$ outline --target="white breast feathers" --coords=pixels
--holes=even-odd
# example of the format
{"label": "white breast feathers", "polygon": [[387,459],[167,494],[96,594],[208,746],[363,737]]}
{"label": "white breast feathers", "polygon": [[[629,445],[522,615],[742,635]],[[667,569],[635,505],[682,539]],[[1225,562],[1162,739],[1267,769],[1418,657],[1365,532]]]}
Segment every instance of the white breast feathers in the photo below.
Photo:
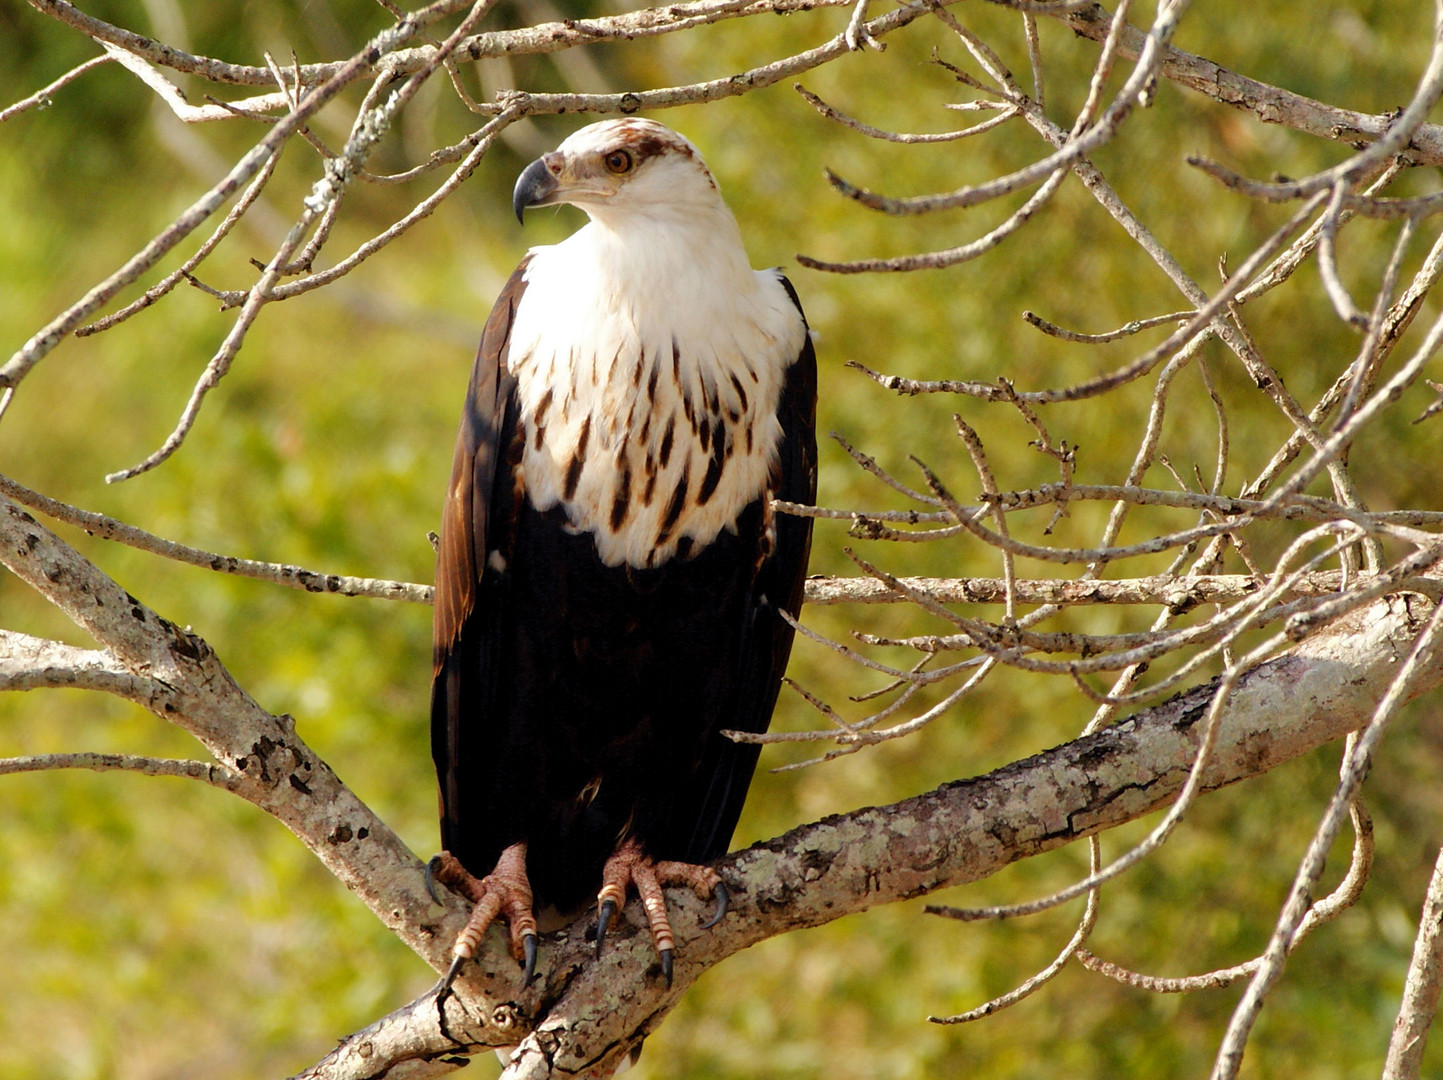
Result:
{"label": "white breast feathers", "polygon": [[710,542],[767,489],[775,467],[780,428],[776,413],[786,370],[802,350],[806,326],[775,271],[751,270],[729,214],[711,236],[680,235],[673,222],[631,223],[624,238],[594,221],[557,246],[533,249],[511,334],[508,366],[517,379],[526,444],[521,469],[527,495],[539,511],[562,505],[572,528],[594,534],[600,558],[609,565],[655,566]]}

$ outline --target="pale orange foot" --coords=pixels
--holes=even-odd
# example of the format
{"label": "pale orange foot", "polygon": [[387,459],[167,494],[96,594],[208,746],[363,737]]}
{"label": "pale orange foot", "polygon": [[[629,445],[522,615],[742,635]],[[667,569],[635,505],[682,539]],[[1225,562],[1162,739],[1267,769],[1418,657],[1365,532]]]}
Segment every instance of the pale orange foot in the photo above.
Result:
{"label": "pale orange foot", "polygon": [[727,888],[711,867],[673,861],[656,861],[644,853],[639,842],[629,838],[608,859],[603,869],[603,884],[598,896],[599,909],[596,938],[596,955],[600,955],[608,927],[616,911],[625,904],[628,886],[634,885],[642,901],[667,985],[671,987],[673,975],[674,935],[667,914],[662,890],[664,886],[688,886],[702,899],[714,898],[716,905],[714,913],[702,928],[715,926],[726,913],[728,902]]}
{"label": "pale orange foot", "polygon": [[500,915],[509,924],[512,954],[523,966],[523,989],[531,982],[536,969],[538,933],[533,910],[533,898],[525,867],[526,845],[518,842],[504,850],[491,873],[478,880],[447,850],[434,857],[427,866],[427,886],[435,897],[433,882],[439,881],[475,905],[465,927],[458,936],[453,948],[453,960],[439,986],[449,988],[465,961],[474,957],[484,932]]}

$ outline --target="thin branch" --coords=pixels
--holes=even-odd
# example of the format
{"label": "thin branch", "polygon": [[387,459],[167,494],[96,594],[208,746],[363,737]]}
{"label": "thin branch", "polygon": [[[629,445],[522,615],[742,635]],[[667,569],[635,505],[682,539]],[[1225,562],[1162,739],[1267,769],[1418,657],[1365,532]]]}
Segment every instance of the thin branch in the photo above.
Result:
{"label": "thin branch", "polygon": [[[1156,17],[1136,66],[1110,106],[1087,131],[1044,158],[1011,173],[979,185],[966,187],[943,194],[905,198],[889,198],[857,187],[837,176],[829,176],[833,187],[841,194],[870,208],[894,215],[916,215],[975,206],[1040,182],[1089,155],[1110,141],[1125,118],[1136,105],[1143,90],[1152,78],[1160,50],[1171,37],[1191,0],[1165,0],[1159,6]],[[970,44],[976,44],[976,39],[939,6],[936,15]]]}
{"label": "thin branch", "polygon": [[[0,389],[15,386],[54,347],[123,288],[135,281],[225,203],[242,185],[249,181],[305,122],[384,55],[393,50],[427,24],[463,6],[465,0],[440,0],[407,16],[396,25],[376,35],[369,44],[338,69],[335,74],[306,94],[301,106],[282,119],[211,188],[119,268],[36,333],[0,368]],[[64,0],[30,0],[48,14],[62,7],[74,11]]]}
{"label": "thin branch", "polygon": [[923,144],[951,142],[990,130],[1018,114],[1016,108],[1006,108],[997,116],[975,126],[957,131],[915,134],[890,132],[864,123],[841,112],[807,89],[798,82],[792,87],[823,116],[869,137],[884,141],[902,144]]}
{"label": "thin branch", "polygon": [[293,565],[252,560],[210,552],[168,540],[99,513],[83,510],[41,494],[0,474],[0,492],[29,507],[94,535],[186,564],[214,571],[267,581],[310,592],[367,597],[430,604],[432,589],[428,586],[407,582],[322,573]]}
{"label": "thin branch", "polygon": [[[229,332],[199,378],[175,428],[160,447],[141,462],[105,477],[108,483],[131,479],[163,463],[180,447],[194,425],[206,396],[226,376],[250,329],[264,306],[271,301],[275,284],[291,263],[294,252],[318,218],[324,221],[329,207],[340,199],[364,161],[390,127],[392,119],[461,40],[488,12],[497,0],[476,0],[461,24],[434,55],[431,64],[415,72],[376,109],[359,115],[343,152],[325,161],[325,177],[314,185],[311,193],[303,202],[303,210],[249,292]],[[289,116],[301,116],[304,102],[297,100]],[[284,81],[277,70],[277,81]]]}
{"label": "thin branch", "polygon": [[84,326],[76,327],[75,336],[83,337],[106,330],[147,308],[166,295],[183,280],[194,281],[193,272],[214,250],[259,197],[273,174],[280,157],[279,152],[270,157],[211,235],[181,266],[124,308]]}
{"label": "thin branch", "polygon": [[48,108],[53,102],[52,95],[68,84],[96,67],[112,61],[113,57],[107,53],[83,62],[33,94],[5,108],[0,110],[0,124],[28,110]]}
{"label": "thin branch", "polygon": [[[950,249],[885,259],[871,259],[840,263],[826,262],[801,254],[796,255],[798,263],[811,269],[843,274],[871,272],[907,272],[925,269],[941,269],[977,258],[996,247],[1030,220],[1035,213],[1049,201],[1067,175],[1066,171],[1060,170],[1049,176],[1038,190],[1019,208],[994,229],[973,241]],[[996,120],[1012,119],[1010,115],[1005,114]]]}
{"label": "thin branch", "polygon": [[229,792],[238,792],[244,785],[237,773],[217,763],[188,759],[166,759],[126,754],[83,752],[73,752],[0,758],[0,775],[66,769],[85,769],[98,772],[115,771],[133,772],[148,776],[166,776],[197,780]]}
{"label": "thin branch", "polygon": [[1326,858],[1342,820],[1371,766],[1372,754],[1398,707],[1413,694],[1413,683],[1434,661],[1436,640],[1443,627],[1443,607],[1436,608],[1380,700],[1345,761],[1343,777],[1299,867],[1291,892],[1276,923],[1261,965],[1235,1009],[1216,1057],[1212,1080],[1230,1080],[1238,1074],[1245,1046],[1268,992],[1280,977],[1290,943],[1307,911],[1309,894],[1322,872]]}
{"label": "thin branch", "polygon": [[[1372,821],[1360,800],[1355,802],[1351,810],[1355,838],[1353,855],[1348,872],[1334,891],[1311,906],[1289,945],[1290,951],[1295,950],[1314,929],[1332,920],[1356,903],[1370,874],[1374,850]],[[1100,958],[1086,949],[1079,949],[1076,954],[1080,962],[1090,970],[1133,987],[1156,993],[1186,993],[1226,987],[1255,973],[1262,964],[1262,956],[1255,957],[1243,963],[1193,976],[1177,978],[1165,978],[1141,974]]]}
{"label": "thin branch", "polygon": [[1430,1027],[1437,1013],[1440,991],[1443,986],[1443,851],[1440,851],[1423,906],[1403,996],[1390,1041],[1382,1080],[1417,1080]]}
{"label": "thin branch", "polygon": [[[856,0],[700,0],[594,19],[581,19],[536,24],[525,28],[469,35],[456,50],[457,59],[478,60],[491,57],[556,53],[584,44],[632,40],[676,32],[725,19],[775,13],[784,14],[838,6],[852,6]],[[65,0],[27,0],[35,8],[99,41],[111,43],[155,65],[228,85],[275,86],[275,77],[268,66],[235,64],[208,57],[194,55],[84,13]],[[392,51],[384,64],[395,76],[406,76],[432,63],[436,46],[428,45]],[[347,66],[343,61],[299,65],[300,84],[309,88],[333,78]],[[362,75],[378,74],[382,61],[379,56],[372,59]],[[442,14],[465,7],[465,0],[461,0]],[[408,16],[406,12],[393,13],[398,21]]]}
{"label": "thin branch", "polygon": [[[1183,612],[1201,604],[1233,602],[1257,593],[1266,583],[1266,579],[1247,575],[1206,575],[1182,577],[1169,574],[1129,579],[1018,579],[1015,584],[1018,603],[1069,606],[1097,604],[1159,604]],[[924,593],[940,603],[1002,604],[1006,599],[1006,583],[1000,578],[897,578],[906,586],[906,592],[895,590],[871,577],[819,577],[806,581],[805,603],[820,606],[845,603],[897,603],[906,601],[908,592]],[[1322,597],[1340,593],[1345,579],[1339,570],[1300,575],[1287,581],[1290,595]],[[1443,578],[1420,575],[1417,569],[1400,579],[1389,573],[1376,576],[1388,589],[1403,588],[1443,597]],[[1367,574],[1353,577],[1354,588],[1367,585],[1375,578]]]}
{"label": "thin branch", "polygon": [[[1243,76],[1207,59],[1169,45],[1162,50],[1157,70],[1161,75],[1218,102],[1251,113],[1265,124],[1280,124],[1297,131],[1344,144],[1374,143],[1389,129],[1398,115],[1393,112],[1373,115],[1340,108]],[[1102,43],[1116,26],[1111,15],[1099,4],[1091,4],[1064,16],[1062,21],[1079,35]],[[1424,123],[1414,130],[1405,153],[1415,164],[1443,164],[1443,126]],[[1147,43],[1142,31],[1129,26],[1122,29],[1118,47],[1121,56],[1136,59]]]}
{"label": "thin branch", "polygon": [[1085,344],[1100,344],[1109,343],[1159,325],[1182,322],[1192,318],[1195,312],[1189,311],[1166,314],[1132,321],[1115,330],[1096,334],[1089,334],[1067,330],[1048,321],[1025,309],[1020,315],[1024,320],[1046,334],[1065,340]]}

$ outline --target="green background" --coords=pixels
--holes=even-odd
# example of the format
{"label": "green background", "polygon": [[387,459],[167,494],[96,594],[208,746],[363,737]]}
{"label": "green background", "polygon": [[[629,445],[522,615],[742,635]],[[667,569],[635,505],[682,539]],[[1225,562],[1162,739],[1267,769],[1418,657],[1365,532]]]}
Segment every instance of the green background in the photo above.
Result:
{"label": "green background", "polygon": [[[514,223],[507,195],[518,169],[578,125],[564,116],[525,123],[435,215],[335,286],[267,309],[182,450],[156,471],[117,486],[102,480],[158,447],[232,321],[208,296],[186,289],[110,333],[60,345],[25,382],[0,426],[0,471],[44,492],[204,549],[332,571],[426,582],[459,401],[489,302],[527,245],[560,239],[582,219],[569,208]],[[277,1076],[308,1066],[340,1038],[412,998],[435,977],[277,823],[228,794],[179,780],[74,772],[0,778],[0,1078],[84,1080]],[[979,488],[950,420],[956,410],[981,431],[1004,489],[1057,479],[1017,415],[964,398],[896,398],[844,366],[848,360],[917,378],[1013,379],[1023,390],[1068,384],[1123,364],[1167,331],[1093,348],[1045,338],[1020,320],[1022,309],[1094,333],[1185,305],[1164,277],[1074,180],[1014,239],[982,259],[936,273],[840,277],[797,267],[796,253],[840,260],[964,244],[1026,198],[928,218],[890,218],[850,204],[826,187],[823,168],[891,195],[947,190],[1016,169],[1044,152],[1021,123],[979,138],[932,146],[882,145],[821,118],[784,83],[740,98],[658,114],[700,146],[738,216],[755,265],[786,265],[819,336],[821,433],[837,430],[911,485],[922,482],[908,454],[927,460],[964,500]],[[1047,963],[1070,935],[1081,904],[1014,923],[961,925],[924,915],[918,900],[767,942],[710,971],[648,1044],[640,1078],[1183,1077],[1204,1074],[1240,990],[1162,997],[1125,988],[1076,968],[1010,1011],[962,1028],[926,1024],[1006,991]],[[423,857],[438,847],[426,722],[430,611],[420,606],[312,595],[177,565],[59,529],[147,605],[205,637],[262,706],[295,715],[303,738]],[[259,136],[245,120],[182,129],[133,76],[109,64],[0,128],[0,356],[10,352],[163,227]],[[1440,840],[1438,718],[1417,707],[1395,725],[1368,785],[1379,841],[1377,872],[1361,904],[1301,947],[1262,1016],[1243,1073],[1314,1080],[1377,1074],[1391,1027],[1423,890]],[[1260,950],[1336,773],[1336,747],[1201,801],[1166,849],[1106,889],[1094,950],[1152,973],[1179,975],[1237,963]],[[1271,127],[1165,83],[1095,162],[1194,277],[1211,289],[1219,255],[1240,259],[1292,211],[1227,194],[1183,161],[1198,152],[1253,176],[1304,175],[1342,159],[1347,148]],[[828,813],[895,800],[1068,740],[1093,713],[1068,680],[1003,672],[918,735],[800,773],[764,771],[809,756],[805,747],[769,748],[737,837],[740,846]],[[1348,108],[1380,113],[1406,103],[1428,52],[1430,4],[1230,2],[1196,4],[1176,43],[1252,76]],[[585,63],[518,58],[509,77],[528,89],[648,88],[722,76],[819,43],[846,24],[835,9],[586,50]],[[177,14],[193,51],[240,62],[345,56],[387,20],[370,2],[161,3],[104,0],[86,10],[172,42]],[[929,56],[977,70],[945,27],[925,18],[875,51],[846,57],[801,80],[840,109],[892,130],[938,131],[975,118],[940,106],[974,97]],[[144,711],[95,694],[47,691],[0,697],[0,756],[83,750],[183,756],[200,748]],[[1309,405],[1357,348],[1328,308],[1310,263],[1286,289],[1248,308],[1249,326],[1294,393]],[[1414,390],[1354,452],[1369,505],[1439,508],[1439,424],[1409,426],[1431,395]],[[1105,400],[1047,410],[1051,433],[1079,446],[1079,481],[1121,482],[1152,390],[1135,385]],[[94,44],[14,0],[0,0],[0,107],[96,53]],[[244,288],[290,222],[315,175],[315,152],[292,145],[260,209],[201,271],[209,285]],[[813,572],[854,573],[845,546],[900,573],[997,575],[997,557],[973,542],[891,545],[847,539],[845,522],[817,524]],[[1233,424],[1230,492],[1256,473],[1286,429],[1228,353],[1207,349]],[[372,162],[375,170],[403,169],[479,125],[435,79]],[[1077,846],[932,899],[970,906],[1031,898],[1076,879],[1087,859]],[[1212,474],[1217,428],[1193,370],[1180,380],[1162,446],[1182,475]],[[1049,112],[1065,126],[1083,98],[1096,46],[1043,19]],[[854,719],[880,678],[811,643],[797,645],[792,675]],[[439,181],[354,186],[330,258],[379,231]],[[942,623],[901,607],[812,609],[806,622],[828,635],[942,632]],[[907,506],[825,441],[820,500],[848,509]],[[9,629],[90,644],[13,578],[0,573],[0,622]],[[974,2],[953,9],[1029,84],[1018,16]],[[1366,222],[1345,234],[1349,285],[1368,298],[1394,229]],[[1052,626],[1108,632],[1147,627],[1152,610],[1080,612]],[[1107,509],[1082,505],[1052,533],[1051,542],[1092,543]],[[788,691],[774,726],[797,731],[822,721]],[[1134,514],[1124,541],[1189,523],[1181,516]],[[521,4],[496,11],[487,26],[512,27],[555,15]],[[1115,856],[1146,833],[1150,820],[1111,833],[1103,848]],[[331,107],[316,128],[337,147],[347,109]],[[1013,527],[1038,543],[1049,511],[1015,517]],[[1276,529],[1255,538],[1265,557],[1292,535]],[[1118,576],[1161,571],[1162,557],[1117,569]],[[1023,575],[1076,573],[1022,561]],[[1433,169],[1396,189],[1427,191]],[[1159,467],[1146,482],[1176,486]]]}

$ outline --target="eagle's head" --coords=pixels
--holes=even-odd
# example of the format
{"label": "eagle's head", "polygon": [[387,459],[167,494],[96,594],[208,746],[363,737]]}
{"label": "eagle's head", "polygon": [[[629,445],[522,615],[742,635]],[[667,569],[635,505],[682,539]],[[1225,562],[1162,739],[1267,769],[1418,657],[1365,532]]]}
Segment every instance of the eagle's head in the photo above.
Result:
{"label": "eagle's head", "polygon": [[695,147],[678,133],[657,122],[636,117],[594,123],[572,134],[557,149],[532,162],[519,176],[513,195],[513,207],[520,221],[526,208],[566,203],[577,205],[593,217],[609,217],[629,211],[653,212],[659,209],[721,204],[714,180]]}

